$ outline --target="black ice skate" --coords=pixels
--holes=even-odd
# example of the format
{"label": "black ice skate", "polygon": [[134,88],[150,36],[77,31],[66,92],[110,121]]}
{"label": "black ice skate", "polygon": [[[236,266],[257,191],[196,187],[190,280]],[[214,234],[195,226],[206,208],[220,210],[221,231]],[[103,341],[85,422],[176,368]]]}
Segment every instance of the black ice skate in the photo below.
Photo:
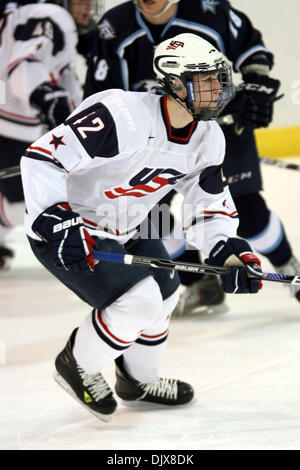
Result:
{"label": "black ice skate", "polygon": [[14,256],[14,252],[10,249],[5,247],[6,246],[1,245],[0,248],[0,272],[1,270],[5,271],[10,269],[11,262]]}
{"label": "black ice skate", "polygon": [[186,287],[184,291],[181,295],[177,305],[173,311],[172,316],[179,317],[188,315],[219,314],[227,312],[228,308],[225,302],[225,295],[218,278],[216,276],[204,275],[200,280],[195,282],[191,285]]}
{"label": "black ice skate", "polygon": [[115,360],[116,366],[116,381],[115,390],[118,396],[127,402],[140,401],[153,403],[172,406],[185,404],[191,401],[194,396],[194,390],[190,384],[175,379],[159,378],[150,383],[141,383],[131,377],[124,369],[122,356],[121,356]]}
{"label": "black ice skate", "polygon": [[112,413],[116,410],[117,403],[113,396],[112,391],[104,379],[101,373],[91,374],[87,374],[77,363],[73,355],[72,351],[77,330],[75,328],[66,346],[57,357],[55,363],[56,371],[54,378],[67,392],[85,406],[88,410],[99,418],[104,421],[109,421]]}
{"label": "black ice skate", "polygon": [[[299,276],[300,274],[300,262],[294,257],[296,256],[291,256],[287,263],[279,267],[275,267],[276,271],[281,274],[286,274],[294,276]],[[299,303],[300,301],[300,289],[299,285],[287,284],[288,288],[289,286],[291,296],[295,297],[298,301]]]}

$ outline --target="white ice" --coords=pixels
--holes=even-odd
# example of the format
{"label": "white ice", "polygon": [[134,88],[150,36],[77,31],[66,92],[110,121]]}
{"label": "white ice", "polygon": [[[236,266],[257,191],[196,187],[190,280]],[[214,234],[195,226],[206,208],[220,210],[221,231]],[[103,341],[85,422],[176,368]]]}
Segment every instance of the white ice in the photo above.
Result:
{"label": "white ice", "polygon": [[[161,372],[163,376],[175,377],[191,382],[195,389],[195,400],[190,405],[175,409],[130,409],[120,404],[110,423],[106,424],[89,413],[56,384],[52,378],[54,358],[64,345],[71,331],[88,313],[90,308],[45,271],[34,258],[29,249],[21,228],[16,228],[10,241],[18,253],[10,273],[0,274],[0,449],[117,449],[153,449],[207,449],[300,449],[300,307],[283,286],[266,282],[262,291],[256,296],[226,296],[230,311],[223,315],[172,320],[168,345]],[[300,172],[264,166],[265,195],[270,207],[280,215],[296,255],[300,256],[299,207],[300,189]],[[114,369],[111,365],[103,371],[110,384],[114,386]],[[263,266],[265,272],[273,268],[264,261]]]}

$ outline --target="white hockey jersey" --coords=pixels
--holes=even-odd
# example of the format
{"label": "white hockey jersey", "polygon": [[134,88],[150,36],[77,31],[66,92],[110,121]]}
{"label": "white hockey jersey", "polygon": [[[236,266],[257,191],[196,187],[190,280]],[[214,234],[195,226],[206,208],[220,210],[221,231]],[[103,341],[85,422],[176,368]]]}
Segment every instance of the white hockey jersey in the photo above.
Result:
{"label": "white hockey jersey", "polygon": [[42,127],[38,115],[38,111],[30,105],[29,100],[32,91],[44,82],[52,82],[62,86],[70,92],[72,99],[76,105],[80,103],[82,96],[81,88],[78,80],[72,70],[77,56],[76,47],[78,37],[75,23],[67,10],[56,5],[46,4],[29,4],[13,11],[3,18],[0,23],[0,84],[2,84],[2,92],[0,96],[0,134],[9,138],[30,142],[38,138],[42,132]]}
{"label": "white hockey jersey", "polygon": [[80,213],[91,234],[114,239],[123,244],[132,237],[151,209],[173,188],[184,195],[182,224],[187,240],[207,255],[217,242],[235,236],[238,224],[238,216],[228,188],[223,185],[221,165],[224,157],[225,143],[223,133],[216,122],[193,122],[186,137],[175,136],[170,123],[165,98],[150,93],[128,92],[120,90],[108,90],[91,96],[84,101],[65,122],[33,143],[21,161],[22,178],[26,205],[25,227],[28,236],[39,239],[30,227],[40,213],[55,203],[68,201],[73,211]]}

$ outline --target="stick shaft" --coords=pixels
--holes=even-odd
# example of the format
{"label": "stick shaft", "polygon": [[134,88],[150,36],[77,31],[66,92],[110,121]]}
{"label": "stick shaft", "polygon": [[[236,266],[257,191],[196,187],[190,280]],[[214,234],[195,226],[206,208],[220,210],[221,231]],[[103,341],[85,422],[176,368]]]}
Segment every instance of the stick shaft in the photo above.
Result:
{"label": "stick shaft", "polygon": [[13,177],[21,174],[20,171],[20,166],[18,165],[16,166],[14,166],[6,168],[2,170],[0,170],[0,179],[4,179]]}
{"label": "stick shaft", "polygon": [[[292,170],[296,171],[300,171],[300,165],[292,163],[284,162],[284,161],[272,158],[259,156],[261,157],[259,157],[260,162],[266,164],[276,166],[280,168]],[[234,117],[232,114],[230,114],[222,116],[217,120],[219,124],[223,126],[234,125],[235,123]],[[242,134],[244,129],[242,128],[241,128],[239,133],[237,134]]]}
{"label": "stick shaft", "polygon": [[[93,252],[95,258],[101,261],[105,261],[131,265],[141,265],[153,268],[168,269],[172,269],[178,271],[191,272],[200,274],[221,275],[229,270],[226,268],[190,263],[178,262],[167,259],[158,258],[154,258],[143,256],[97,251]],[[300,284],[300,276],[296,276],[274,273],[263,273],[263,276],[257,278],[263,281],[267,281],[291,284]]]}
{"label": "stick shaft", "polygon": [[300,165],[292,163],[285,162],[281,160],[274,159],[265,157],[259,157],[259,159],[262,163],[279,167],[280,168],[282,168],[296,171],[300,171]]}

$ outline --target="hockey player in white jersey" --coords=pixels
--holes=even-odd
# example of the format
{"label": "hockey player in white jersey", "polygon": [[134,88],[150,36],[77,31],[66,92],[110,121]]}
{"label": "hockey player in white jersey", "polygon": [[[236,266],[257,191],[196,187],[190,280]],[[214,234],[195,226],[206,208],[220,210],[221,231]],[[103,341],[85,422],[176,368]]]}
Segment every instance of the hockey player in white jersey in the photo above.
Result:
{"label": "hockey player in white jersey", "polygon": [[[142,228],[149,212],[162,197],[174,188],[184,195],[183,229],[187,239],[204,252],[207,264],[230,267],[221,278],[224,291],[231,293],[257,293],[260,287],[261,265],[246,241],[236,238],[238,218],[229,190],[224,186],[221,169],[224,156],[224,136],[215,119],[227,103],[232,93],[231,68],[225,57],[206,41],[192,34],[181,34],[160,44],[155,53],[154,70],[160,85],[166,92],[165,97],[147,93],[109,90],[95,94],[85,100],[65,122],[32,144],[21,161],[22,175],[26,204],[26,230],[33,252],[43,265],[91,307],[92,311],[78,328],[74,330],[66,346],[56,359],[56,381],[88,409],[102,419],[108,419],[118,406],[113,393],[100,372],[111,360],[116,362],[116,394],[127,401],[153,402],[172,406],[190,402],[194,394],[192,386],[179,380],[158,377],[159,367],[166,344],[170,316],[178,300],[179,278],[175,272],[170,276],[170,271],[105,262],[94,263],[93,249],[118,253],[126,253],[169,258],[159,237],[145,237]],[[256,278],[247,277],[249,272],[256,273]]]}
{"label": "hockey player in white jersey", "polygon": [[[74,71],[77,54],[78,27],[83,28],[85,23],[89,23],[89,13],[92,9],[92,0],[69,0],[69,10],[58,5],[39,2],[22,2],[30,4],[18,7],[20,2],[4,2],[0,7],[0,79],[3,92],[0,98],[0,168],[5,169],[19,164],[22,155],[30,143],[41,135],[43,126],[53,128],[62,122],[82,100],[82,89]],[[4,240],[12,226],[23,223],[24,199],[20,176],[12,178],[0,180],[0,270],[6,267],[13,254],[11,250],[4,246]]]}

